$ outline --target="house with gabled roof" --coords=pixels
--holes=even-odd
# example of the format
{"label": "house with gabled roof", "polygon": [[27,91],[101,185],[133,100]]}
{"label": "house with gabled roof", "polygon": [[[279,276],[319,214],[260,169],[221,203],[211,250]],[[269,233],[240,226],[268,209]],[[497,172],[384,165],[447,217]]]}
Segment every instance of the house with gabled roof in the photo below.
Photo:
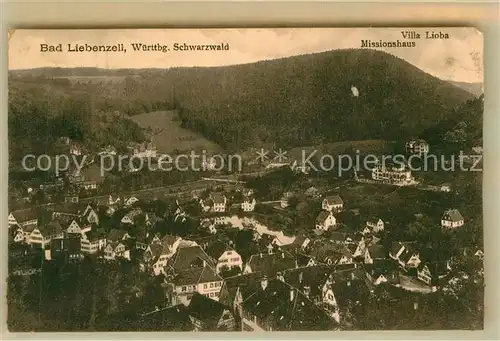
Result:
{"label": "house with gabled roof", "polygon": [[285,331],[300,330],[304,331],[309,330],[338,330],[338,324],[326,311],[318,307],[299,290],[280,280],[276,279],[268,279],[264,277],[260,280],[260,285],[254,293],[250,295],[244,300],[237,300],[237,308],[242,319],[242,329],[249,331]]}
{"label": "house with gabled roof", "polygon": [[207,265],[211,267],[215,270],[216,265],[216,261],[209,256],[199,245],[194,245],[190,246],[178,247],[174,255],[168,260],[165,271],[166,273],[173,272],[175,273],[184,269],[195,267],[203,267]]}
{"label": "house with gabled roof", "polygon": [[336,223],[336,219],[331,212],[327,211],[321,211],[317,218],[316,219],[316,225],[315,225],[317,229],[326,231],[333,227],[335,227]]}
{"label": "house with gabled roof", "polygon": [[104,259],[110,261],[114,260],[118,258],[129,260],[131,259],[130,256],[130,251],[128,247],[122,242],[108,242],[105,248],[104,249]]}
{"label": "house with gabled roof", "polygon": [[180,304],[189,305],[194,293],[198,293],[216,301],[218,301],[219,293],[221,289],[223,280],[215,271],[213,267],[206,262],[199,266],[198,264],[189,266],[181,269],[175,272],[165,272],[165,282],[167,285],[167,296],[170,302],[174,304]]}
{"label": "house with gabled roof", "polygon": [[200,199],[200,203],[201,207],[204,212],[226,212],[227,206],[227,200],[226,196],[222,193],[218,192],[213,192],[209,194],[208,198],[204,199]]}
{"label": "house with gabled roof", "polygon": [[177,251],[183,240],[180,237],[171,235],[166,235],[156,241],[154,241],[148,245],[143,255],[145,262],[152,268],[153,272],[156,276],[163,272],[165,267],[170,259]]}
{"label": "house with gabled roof", "polygon": [[311,246],[310,255],[316,264],[332,265],[339,264],[352,264],[354,258],[351,252],[348,248],[343,245],[338,244],[332,242],[328,240],[321,240],[323,241],[318,241]]}
{"label": "house with gabled roof", "polygon": [[429,145],[425,140],[421,139],[411,139],[405,143],[405,148],[407,153],[412,154],[425,154],[429,152]]}
{"label": "house with gabled roof", "polygon": [[60,223],[56,220],[54,220],[49,223],[41,225],[34,228],[27,239],[29,244],[39,246],[43,248],[47,245],[49,245],[51,240],[57,238],[64,238],[64,231]]}
{"label": "house with gabled roof", "polygon": [[243,264],[242,257],[231,247],[225,242],[217,240],[206,247],[205,251],[209,256],[217,262],[216,267],[216,272],[219,274],[221,270],[225,269],[229,270],[236,267],[242,270],[243,268]]}
{"label": "house with gabled roof", "polygon": [[458,209],[449,209],[444,212],[442,217],[441,220],[441,226],[446,229],[451,229],[463,226],[464,224],[464,219]]}
{"label": "house with gabled roof", "polygon": [[387,258],[386,252],[383,246],[378,244],[373,244],[368,246],[365,250],[364,259],[364,263],[367,264],[372,264],[376,260],[382,260]]}
{"label": "house with gabled roof", "polygon": [[257,203],[255,197],[251,196],[247,196],[243,198],[243,202],[241,203],[241,207],[242,211],[246,212],[250,212],[254,211],[256,204]]}
{"label": "house with gabled roof", "polygon": [[82,232],[81,237],[81,248],[82,252],[92,254],[96,253],[101,250],[105,248],[107,244],[107,239],[105,231],[100,229],[90,230],[91,231]]}
{"label": "house with gabled roof", "polygon": [[36,211],[36,210],[29,208],[31,209],[26,209],[13,211],[9,214],[8,219],[8,225],[9,227],[17,225],[21,227],[32,225],[36,226],[38,222],[38,215]]}
{"label": "house with gabled roof", "polygon": [[402,267],[406,269],[409,268],[417,268],[421,262],[419,252],[415,248],[415,242],[393,242],[391,249],[389,252],[389,257],[397,261],[400,265]]}
{"label": "house with gabled roof", "polygon": [[225,305],[204,295],[195,292],[191,299],[188,307],[188,311],[191,321],[195,327],[195,331],[234,331],[236,327],[235,319],[231,307]]}
{"label": "house with gabled roof", "polygon": [[148,219],[148,213],[142,213],[144,212],[140,209],[137,208],[132,210],[127,213],[122,217],[121,222],[123,224],[134,224],[136,217],[140,216],[140,215],[144,214],[145,220],[146,222]]}
{"label": "house with gabled roof", "polygon": [[331,212],[337,213],[342,211],[344,206],[344,203],[342,199],[339,195],[332,195],[324,198],[322,202],[322,209],[326,211]]}
{"label": "house with gabled roof", "polygon": [[369,229],[369,233],[378,233],[384,231],[385,225],[384,221],[381,218],[373,217],[366,221],[366,225],[365,226]]}

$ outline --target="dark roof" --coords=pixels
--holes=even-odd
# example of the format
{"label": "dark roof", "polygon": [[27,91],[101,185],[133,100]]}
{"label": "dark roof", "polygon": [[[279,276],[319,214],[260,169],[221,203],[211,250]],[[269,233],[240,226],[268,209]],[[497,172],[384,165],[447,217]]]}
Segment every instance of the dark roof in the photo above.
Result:
{"label": "dark roof", "polygon": [[140,326],[143,331],[193,331],[194,327],[189,317],[187,306],[181,304],[167,308],[166,308],[148,313],[142,316]]}
{"label": "dark roof", "polygon": [[161,238],[161,241],[160,241],[163,246],[171,248],[178,239],[180,239],[180,237],[171,235],[166,235]]}
{"label": "dark roof", "polygon": [[37,212],[33,209],[22,209],[24,210],[19,210],[11,212],[11,213],[14,217],[16,219],[17,223],[20,223],[36,219],[38,218]]}
{"label": "dark roof", "polygon": [[271,326],[273,330],[281,331],[322,330],[332,330],[338,327],[335,321],[328,316],[326,312],[315,305],[298,290],[279,280],[275,279],[270,279],[264,290],[261,286],[249,297],[242,304],[245,311],[255,316],[259,321]]}
{"label": "dark roof", "polygon": [[113,229],[108,233],[107,238],[108,240],[116,242],[122,240],[126,233],[126,231],[117,229]]}
{"label": "dark roof", "polygon": [[77,216],[83,214],[88,205],[89,204],[75,203],[66,203],[62,204],[58,204],[50,205],[49,208],[55,213],[59,213],[73,215]]}
{"label": "dark roof", "polygon": [[328,196],[323,200],[326,200],[328,205],[343,205],[344,203],[340,196],[338,195],[334,195],[332,196]]}
{"label": "dark roof", "polygon": [[371,245],[368,247],[368,251],[372,259],[382,259],[386,258],[386,254],[385,250],[383,246],[378,244],[373,244],[375,245]]}
{"label": "dark roof", "polygon": [[401,249],[403,246],[405,249],[406,250],[402,252],[404,253],[408,249],[412,247],[412,244],[416,243],[414,242],[404,242],[396,241],[392,243],[391,247],[391,251],[390,251],[393,256],[396,256],[397,254]]}
{"label": "dark roof", "polygon": [[245,299],[252,293],[256,291],[258,284],[259,286],[259,281],[262,276],[259,272],[253,272],[251,273],[243,274],[226,278],[225,279],[219,296],[219,300],[223,303],[228,305],[232,305],[234,301],[238,288],[239,288],[242,295],[243,299]]}
{"label": "dark roof", "polygon": [[316,222],[321,224],[324,223],[327,218],[331,213],[326,211],[321,211],[317,217],[316,220]]}
{"label": "dark roof", "polygon": [[442,218],[444,220],[453,221],[451,222],[456,222],[464,220],[464,219],[460,212],[456,209],[450,209],[446,211],[445,211]]}
{"label": "dark roof", "polygon": [[195,292],[192,297],[188,307],[188,313],[193,317],[203,322],[205,329],[212,329],[216,327],[223,314],[225,310],[230,311],[232,310],[229,307],[196,292]]}
{"label": "dark roof", "polygon": [[57,220],[53,220],[48,224],[40,226],[38,228],[41,234],[45,237],[54,235],[59,234],[63,232],[61,225]]}
{"label": "dark roof", "polygon": [[217,240],[213,242],[206,248],[206,253],[215,260],[218,260],[226,250],[231,250],[228,245],[224,242],[220,240]]}
{"label": "dark roof", "polygon": [[190,246],[188,247],[179,247],[176,252],[174,256],[170,259],[168,263],[168,267],[176,271],[187,269],[191,267],[204,267],[204,262],[210,266],[215,267],[215,263],[203,250],[200,246]]}
{"label": "dark roof", "polygon": [[334,267],[326,265],[314,265],[316,266],[302,267],[294,269],[284,270],[284,276],[285,282],[302,291],[305,286],[309,286],[310,292],[311,297],[315,297],[321,295],[321,291],[323,286],[328,278],[334,271]]}
{"label": "dark roof", "polygon": [[71,237],[67,237],[65,238],[56,238],[51,240],[50,247],[50,251],[52,255],[56,254],[59,252],[65,252],[74,254],[82,252],[81,251],[81,245],[80,238]]}
{"label": "dark roof", "polygon": [[333,242],[329,240],[324,240],[314,243],[311,247],[310,255],[318,262],[326,264],[330,263],[334,264],[344,256],[348,257],[352,257],[351,251],[346,247]]}
{"label": "dark roof", "polygon": [[287,252],[279,252],[270,254],[263,253],[251,256],[247,263],[250,267],[253,272],[259,272],[263,275],[274,277],[278,272],[295,267],[295,260],[293,256]]}
{"label": "dark roof", "polygon": [[173,281],[177,286],[190,285],[201,283],[213,282],[218,281],[222,281],[222,278],[216,274],[212,267],[208,266],[203,267],[197,267],[180,270],[175,277]]}
{"label": "dark roof", "polygon": [[106,237],[105,232],[104,230],[97,229],[93,229],[85,233],[86,236],[89,241],[95,241],[99,239],[102,239]]}

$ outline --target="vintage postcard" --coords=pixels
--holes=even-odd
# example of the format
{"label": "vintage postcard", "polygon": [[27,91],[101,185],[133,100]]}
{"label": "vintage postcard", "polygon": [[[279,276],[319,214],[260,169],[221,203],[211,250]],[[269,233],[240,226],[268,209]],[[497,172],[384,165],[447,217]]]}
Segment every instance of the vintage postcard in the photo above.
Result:
{"label": "vintage postcard", "polygon": [[8,125],[9,171],[8,196],[8,327],[11,332],[35,331],[303,331],[483,329],[484,306],[482,189],[483,37],[477,29],[465,27],[351,28],[14,30],[9,35]]}

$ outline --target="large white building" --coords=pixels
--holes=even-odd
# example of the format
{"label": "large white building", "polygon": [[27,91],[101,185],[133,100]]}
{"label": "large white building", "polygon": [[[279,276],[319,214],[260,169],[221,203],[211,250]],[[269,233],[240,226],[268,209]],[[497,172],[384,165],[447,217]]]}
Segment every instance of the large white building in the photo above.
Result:
{"label": "large white building", "polygon": [[380,162],[376,165],[372,171],[372,179],[378,182],[395,185],[401,186],[412,185],[416,184],[415,180],[411,173],[411,171],[408,166],[402,163],[397,164],[389,161]]}

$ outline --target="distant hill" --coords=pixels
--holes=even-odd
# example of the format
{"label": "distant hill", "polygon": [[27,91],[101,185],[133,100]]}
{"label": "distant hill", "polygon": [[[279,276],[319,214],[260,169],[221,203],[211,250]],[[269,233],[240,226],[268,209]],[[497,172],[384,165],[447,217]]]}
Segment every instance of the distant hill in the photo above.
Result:
{"label": "distant hill", "polygon": [[454,86],[462,89],[476,96],[480,96],[484,91],[483,87],[483,83],[478,82],[474,83],[463,82],[447,81]]}
{"label": "distant hill", "polygon": [[47,94],[37,94],[41,84],[49,90],[49,99],[53,94],[72,97],[85,95],[91,98],[93,108],[105,110],[117,110],[130,116],[153,111],[177,109],[182,127],[197,132],[228,150],[240,150],[268,143],[284,148],[340,141],[377,139],[394,141],[421,134],[447,118],[458,105],[474,97],[471,93],[427,74],[404,60],[380,51],[361,49],[346,49],[232,66],[203,68],[199,67],[166,69],[108,70],[90,68],[76,69],[49,68],[9,72],[9,88],[17,89],[17,100],[24,100],[29,83],[37,85],[30,92],[39,102],[46,101]]}

